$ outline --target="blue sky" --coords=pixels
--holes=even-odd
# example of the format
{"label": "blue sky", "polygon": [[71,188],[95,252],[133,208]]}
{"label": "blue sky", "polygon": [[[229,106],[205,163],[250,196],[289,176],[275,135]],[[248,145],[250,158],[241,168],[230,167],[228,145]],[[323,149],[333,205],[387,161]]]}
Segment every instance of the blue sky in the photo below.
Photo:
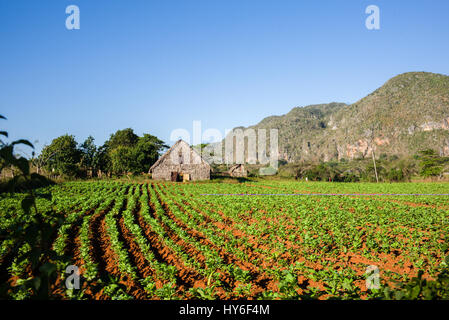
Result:
{"label": "blue sky", "polygon": [[[201,120],[203,129],[216,128],[222,131],[241,125],[253,125],[269,115],[287,113],[292,107],[333,101],[352,103],[370,93],[396,74],[412,71],[425,71],[449,74],[449,0],[417,1],[371,1],[229,0],[161,1],[139,0],[69,0],[48,1],[0,0],[0,113],[7,117],[9,121],[2,121],[2,128],[10,132],[11,138],[26,138],[35,143],[38,151],[56,137],[66,133],[73,134],[79,143],[92,134],[100,145],[117,129],[132,127],[137,134],[152,133],[170,144],[170,132],[178,127],[192,130],[192,120]],[[380,8],[381,30],[367,30],[365,26],[365,8],[372,3]],[[81,30],[67,30],[65,8],[72,4],[80,6]]]}

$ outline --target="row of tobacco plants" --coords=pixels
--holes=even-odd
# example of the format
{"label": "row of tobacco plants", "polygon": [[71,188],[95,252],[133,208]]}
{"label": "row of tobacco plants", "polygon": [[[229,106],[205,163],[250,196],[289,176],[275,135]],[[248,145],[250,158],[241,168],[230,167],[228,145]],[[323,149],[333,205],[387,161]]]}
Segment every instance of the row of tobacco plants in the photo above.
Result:
{"label": "row of tobacco plants", "polygon": [[[0,257],[1,297],[10,299],[337,299],[449,299],[448,245],[449,241],[448,197],[444,196],[445,184],[341,184],[268,181],[240,183],[191,183],[181,184],[148,182],[142,183],[103,181],[99,182],[70,182],[33,190],[27,193],[5,193],[0,196]],[[81,272],[80,290],[67,287],[66,267],[75,264]],[[380,269],[380,288],[366,289],[367,267],[373,265]]]}

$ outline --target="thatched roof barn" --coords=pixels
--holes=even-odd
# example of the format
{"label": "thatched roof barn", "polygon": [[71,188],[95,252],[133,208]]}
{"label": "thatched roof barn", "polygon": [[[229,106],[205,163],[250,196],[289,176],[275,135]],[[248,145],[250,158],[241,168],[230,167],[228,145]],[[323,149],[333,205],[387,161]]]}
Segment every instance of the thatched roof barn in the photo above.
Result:
{"label": "thatched roof barn", "polygon": [[248,173],[248,172],[244,166],[243,164],[234,164],[228,171],[229,175],[233,177],[247,177]]}
{"label": "thatched roof barn", "polygon": [[182,140],[178,140],[169,150],[156,161],[149,171],[152,175],[152,178],[156,180],[178,181],[199,180],[210,180],[210,175],[211,167],[196,151],[192,149],[188,143]]}

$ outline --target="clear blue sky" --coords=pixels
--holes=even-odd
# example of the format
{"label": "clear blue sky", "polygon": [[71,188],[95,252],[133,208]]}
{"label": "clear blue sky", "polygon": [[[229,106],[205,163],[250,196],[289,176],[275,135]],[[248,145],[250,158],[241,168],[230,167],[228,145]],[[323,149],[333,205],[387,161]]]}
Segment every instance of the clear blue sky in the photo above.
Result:
{"label": "clear blue sky", "polygon": [[[252,125],[269,115],[286,113],[293,107],[334,101],[352,103],[370,93],[396,74],[411,71],[425,71],[449,74],[449,0],[417,1],[371,1],[229,0],[161,1],[139,0],[70,0],[44,1],[0,0],[0,113],[9,118],[1,123],[13,138],[26,138],[36,142],[37,151],[56,137],[66,133],[73,134],[79,143],[92,134],[101,145],[115,130],[132,127],[138,135],[147,132],[153,134],[168,142],[172,130],[178,128],[192,130],[192,120],[201,120],[204,128],[229,129],[239,125]],[[69,31],[65,27],[65,7],[71,4],[79,5],[81,13],[81,29]],[[381,29],[373,32],[365,28],[365,9],[370,3],[380,7]]]}

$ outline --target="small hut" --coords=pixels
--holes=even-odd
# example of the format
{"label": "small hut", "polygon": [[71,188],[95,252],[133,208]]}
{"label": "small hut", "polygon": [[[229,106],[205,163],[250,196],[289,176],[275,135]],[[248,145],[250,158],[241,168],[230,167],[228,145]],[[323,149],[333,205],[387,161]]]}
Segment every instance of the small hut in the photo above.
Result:
{"label": "small hut", "polygon": [[182,140],[178,140],[168,151],[157,160],[149,170],[152,175],[152,178],[156,180],[181,181],[210,180],[210,175],[211,167],[196,151],[192,149],[188,143]]}
{"label": "small hut", "polygon": [[230,168],[228,172],[230,176],[235,177],[246,177],[248,176],[248,172],[244,166],[243,164],[235,164]]}

